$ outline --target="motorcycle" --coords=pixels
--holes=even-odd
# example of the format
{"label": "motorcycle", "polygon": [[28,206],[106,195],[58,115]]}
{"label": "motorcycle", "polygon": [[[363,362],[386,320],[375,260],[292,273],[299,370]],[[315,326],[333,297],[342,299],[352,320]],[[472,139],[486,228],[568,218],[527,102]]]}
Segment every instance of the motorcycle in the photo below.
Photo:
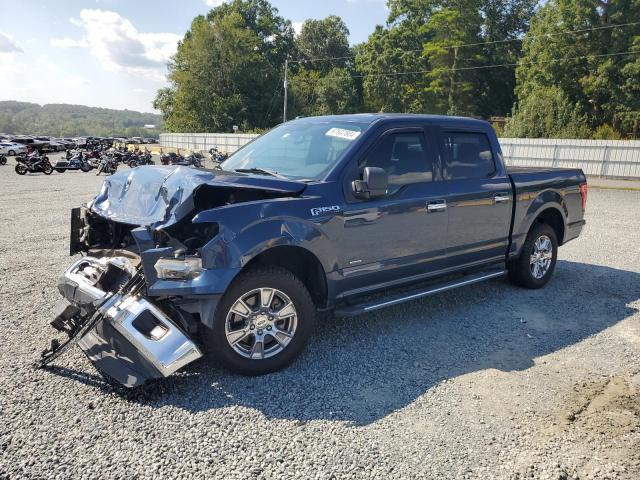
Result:
{"label": "motorcycle", "polygon": [[160,158],[162,165],[173,165],[178,163],[176,162],[184,161],[184,157],[174,152],[168,152],[170,153],[162,154]]}
{"label": "motorcycle", "polygon": [[171,165],[186,166],[191,166],[197,168],[203,168],[203,158],[201,154],[193,153],[185,157],[179,157],[175,160],[170,163]]}
{"label": "motorcycle", "polygon": [[101,158],[98,166],[96,176],[100,175],[100,173],[104,172],[108,175],[111,175],[117,172],[117,163],[112,156],[104,155]]}
{"label": "motorcycle", "polygon": [[82,151],[71,156],[67,155],[67,158],[60,160],[54,165],[54,169],[59,173],[63,173],[68,170],[80,170],[86,173],[93,168],[91,164],[84,158]]}
{"label": "motorcycle", "polygon": [[229,155],[226,153],[220,151],[217,147],[214,147],[209,150],[209,157],[212,162],[213,162],[214,166],[215,167],[220,166],[219,165],[227,159],[228,159]]}
{"label": "motorcycle", "polygon": [[156,163],[152,160],[152,156],[150,152],[146,151],[145,153],[142,153],[135,156],[128,163],[129,167],[134,168],[141,165],[153,165]]}
{"label": "motorcycle", "polygon": [[47,156],[36,154],[24,155],[16,156],[15,159],[17,163],[15,167],[15,172],[20,175],[24,175],[29,172],[33,173],[40,172],[50,175],[53,171],[52,167]]}

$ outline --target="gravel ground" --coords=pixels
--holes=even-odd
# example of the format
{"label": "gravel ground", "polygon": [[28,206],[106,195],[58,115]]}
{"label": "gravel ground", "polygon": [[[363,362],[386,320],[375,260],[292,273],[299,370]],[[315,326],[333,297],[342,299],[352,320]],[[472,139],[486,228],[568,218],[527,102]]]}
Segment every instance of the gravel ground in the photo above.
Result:
{"label": "gravel ground", "polygon": [[30,367],[53,333],[48,324],[59,296],[55,288],[58,275],[68,266],[68,211],[96,193],[101,180],[91,173],[16,176],[12,159],[0,174],[0,478],[473,478],[492,479],[547,478],[640,479],[640,191],[590,190],[587,227],[580,238],[561,249],[555,278],[541,291],[519,290],[500,279],[351,319],[332,319],[321,324],[304,356],[286,371],[256,379],[236,376],[201,361],[170,378],[130,392],[105,383],[78,349],[62,358],[52,371],[38,371]]}

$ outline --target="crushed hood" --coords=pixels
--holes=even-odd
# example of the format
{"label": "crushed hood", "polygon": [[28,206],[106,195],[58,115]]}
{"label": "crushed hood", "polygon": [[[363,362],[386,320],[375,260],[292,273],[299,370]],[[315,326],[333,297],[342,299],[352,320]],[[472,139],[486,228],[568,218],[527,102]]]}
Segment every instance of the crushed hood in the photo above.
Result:
{"label": "crushed hood", "polygon": [[199,186],[208,185],[212,187],[253,190],[286,195],[300,194],[306,187],[305,183],[266,176],[250,175],[219,170],[198,170],[190,167],[152,166],[141,166],[131,170],[119,172],[106,179],[100,192],[91,205],[91,210],[98,215],[118,222],[136,225],[148,225],[172,223],[193,209],[193,193]]}

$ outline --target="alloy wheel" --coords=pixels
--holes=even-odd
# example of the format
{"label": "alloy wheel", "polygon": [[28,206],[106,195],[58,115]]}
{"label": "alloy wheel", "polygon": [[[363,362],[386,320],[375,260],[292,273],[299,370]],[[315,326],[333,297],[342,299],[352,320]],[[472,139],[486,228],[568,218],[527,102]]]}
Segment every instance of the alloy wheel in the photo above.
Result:
{"label": "alloy wheel", "polygon": [[543,278],[549,270],[553,256],[553,246],[550,238],[546,235],[539,236],[534,243],[532,252],[530,256],[530,270],[533,277],[537,279]]}
{"label": "alloy wheel", "polygon": [[289,297],[283,292],[274,288],[263,287],[252,290],[244,294],[233,303],[226,317],[225,326],[225,335],[227,341],[234,351],[243,357],[249,359],[260,360],[272,357],[283,351],[294,337],[298,323],[298,316],[295,306]]}

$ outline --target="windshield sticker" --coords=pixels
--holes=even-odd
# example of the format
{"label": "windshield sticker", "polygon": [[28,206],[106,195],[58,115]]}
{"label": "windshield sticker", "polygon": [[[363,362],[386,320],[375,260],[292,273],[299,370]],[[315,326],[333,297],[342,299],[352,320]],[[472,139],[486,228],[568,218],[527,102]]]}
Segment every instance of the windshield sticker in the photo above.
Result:
{"label": "windshield sticker", "polygon": [[328,136],[345,139],[351,141],[355,139],[359,136],[361,132],[357,131],[339,128],[332,128],[327,131],[325,135]]}

